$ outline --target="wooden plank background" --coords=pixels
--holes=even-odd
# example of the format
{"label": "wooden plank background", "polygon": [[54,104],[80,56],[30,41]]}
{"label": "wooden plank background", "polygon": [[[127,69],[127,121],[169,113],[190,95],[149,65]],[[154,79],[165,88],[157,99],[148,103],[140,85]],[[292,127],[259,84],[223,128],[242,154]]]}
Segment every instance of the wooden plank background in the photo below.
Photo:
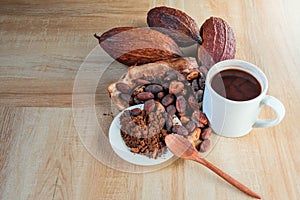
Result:
{"label": "wooden plank background", "polygon": [[[286,107],[286,117],[280,125],[266,129],[255,129],[248,135],[239,139],[220,138],[214,149],[206,158],[260,194],[265,199],[300,199],[300,127],[299,123],[300,109],[300,86],[299,82],[300,72],[300,17],[299,10],[300,4],[298,0],[252,1],[193,0],[187,1],[133,1],[100,1],[95,0],[57,1],[14,0],[10,1],[0,0],[0,199],[232,199],[250,199],[200,165],[189,161],[178,160],[168,167],[150,173],[138,174],[121,172],[108,167],[99,162],[88,152],[79,139],[74,123],[72,111],[72,95],[74,79],[81,64],[98,43],[93,36],[95,32],[100,33],[117,26],[146,26],[146,12],[152,7],[158,5],[169,5],[182,9],[196,20],[200,26],[209,16],[218,16],[224,18],[233,28],[237,42],[237,58],[251,62],[259,66],[269,78],[269,94],[278,97]],[[264,109],[260,117],[271,117],[275,114],[269,109]],[[106,106],[99,101],[97,106]]]}

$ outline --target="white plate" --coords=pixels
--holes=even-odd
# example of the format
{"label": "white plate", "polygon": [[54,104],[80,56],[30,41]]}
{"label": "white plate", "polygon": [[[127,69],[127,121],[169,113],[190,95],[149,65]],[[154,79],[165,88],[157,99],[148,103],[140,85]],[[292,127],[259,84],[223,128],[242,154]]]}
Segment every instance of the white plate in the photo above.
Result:
{"label": "white plate", "polygon": [[[121,158],[126,161],[137,165],[146,166],[156,165],[165,162],[173,157],[173,154],[167,149],[166,153],[156,159],[150,158],[144,155],[133,153],[132,153],[126,145],[122,138],[120,131],[120,117],[124,111],[124,110],[118,114],[114,119],[111,124],[109,131],[109,141],[115,153]],[[140,104],[138,105],[132,106],[125,109],[126,110],[130,110],[134,108],[138,108],[143,109],[144,104]],[[173,123],[180,123],[179,119],[178,118],[174,118]]]}

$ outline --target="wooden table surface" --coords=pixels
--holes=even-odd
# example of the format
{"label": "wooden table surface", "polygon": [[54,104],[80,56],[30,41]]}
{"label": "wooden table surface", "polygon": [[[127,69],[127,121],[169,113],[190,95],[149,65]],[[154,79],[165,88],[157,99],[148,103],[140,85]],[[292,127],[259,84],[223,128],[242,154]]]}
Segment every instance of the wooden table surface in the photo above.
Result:
{"label": "wooden table surface", "polygon": [[[275,127],[264,129],[255,129],[248,135],[237,139],[220,138],[214,148],[206,157],[210,161],[261,195],[263,199],[300,199],[300,83],[300,26],[299,1],[285,1],[281,0],[267,1],[196,1],[161,1],[157,0],[101,1],[37,1],[31,0],[17,1],[0,1],[0,7],[0,191],[0,199],[6,200],[15,199],[178,199],[251,199],[202,166],[191,161],[177,160],[172,164],[164,168],[147,173],[130,173],[117,170],[99,161],[85,148],[78,135],[72,110],[72,96],[74,81],[81,64],[89,53],[97,46],[97,42],[93,36],[95,32],[100,33],[117,26],[146,26],[146,12],[155,5],[168,5],[182,9],[196,20],[200,26],[207,17],[216,16],[224,18],[233,28],[237,42],[237,58],[251,62],[259,66],[265,73],[269,80],[269,94],[278,97],[286,106],[286,115],[283,121]],[[269,109],[264,109],[260,117],[271,117],[275,114]],[[101,109],[107,105],[100,99],[95,106]]]}

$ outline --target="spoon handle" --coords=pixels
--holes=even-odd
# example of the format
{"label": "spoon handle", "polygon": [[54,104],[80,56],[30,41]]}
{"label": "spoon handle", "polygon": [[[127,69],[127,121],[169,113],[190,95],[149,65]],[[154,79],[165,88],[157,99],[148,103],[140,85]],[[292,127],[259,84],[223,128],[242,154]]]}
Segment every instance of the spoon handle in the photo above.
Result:
{"label": "spoon handle", "polygon": [[241,191],[252,197],[259,199],[261,199],[261,197],[257,194],[249,189],[249,188],[238,181],[211,163],[205,159],[199,156],[194,156],[194,161],[198,162],[202,164],[213,171],[214,172],[225,180],[229,183],[234,186]]}

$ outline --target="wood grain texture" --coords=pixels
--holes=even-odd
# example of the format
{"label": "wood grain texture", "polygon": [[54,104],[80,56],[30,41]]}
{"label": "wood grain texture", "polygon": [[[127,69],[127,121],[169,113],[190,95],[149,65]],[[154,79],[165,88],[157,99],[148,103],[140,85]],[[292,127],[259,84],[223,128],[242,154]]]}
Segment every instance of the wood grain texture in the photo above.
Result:
{"label": "wood grain texture", "polygon": [[[45,2],[30,0],[0,1],[0,158],[0,199],[150,199],[251,199],[198,164],[188,161],[178,160],[168,167],[150,173],[138,174],[121,172],[108,167],[98,161],[89,153],[80,140],[74,123],[72,109],[72,98],[73,84],[78,70],[85,58],[97,44],[97,40],[92,37],[95,32],[100,33],[117,26],[146,26],[146,12],[155,5],[170,5],[182,9],[197,21],[199,26],[212,15],[224,18],[230,25],[234,31],[237,42],[237,58],[251,62],[259,66],[265,73],[269,80],[269,94],[278,97],[286,106],[286,117],[278,126],[266,129],[255,129],[248,135],[238,139],[221,138],[213,150],[206,158],[217,166],[261,195],[263,199],[300,199],[300,127],[299,123],[300,109],[300,86],[299,82],[300,72],[300,17],[298,10],[300,3],[296,0],[285,1],[281,0],[269,1],[211,1],[165,1],[132,1],[57,1],[53,0]],[[107,100],[102,98],[106,91],[101,84],[96,90],[98,95],[95,99],[96,110],[109,111]],[[271,117],[275,114],[269,109],[263,109],[260,117]],[[115,76],[104,78],[104,82],[113,81],[109,78],[118,78],[114,72]],[[99,121],[105,121],[107,116],[97,115]],[[94,91],[80,94],[84,97]]]}

